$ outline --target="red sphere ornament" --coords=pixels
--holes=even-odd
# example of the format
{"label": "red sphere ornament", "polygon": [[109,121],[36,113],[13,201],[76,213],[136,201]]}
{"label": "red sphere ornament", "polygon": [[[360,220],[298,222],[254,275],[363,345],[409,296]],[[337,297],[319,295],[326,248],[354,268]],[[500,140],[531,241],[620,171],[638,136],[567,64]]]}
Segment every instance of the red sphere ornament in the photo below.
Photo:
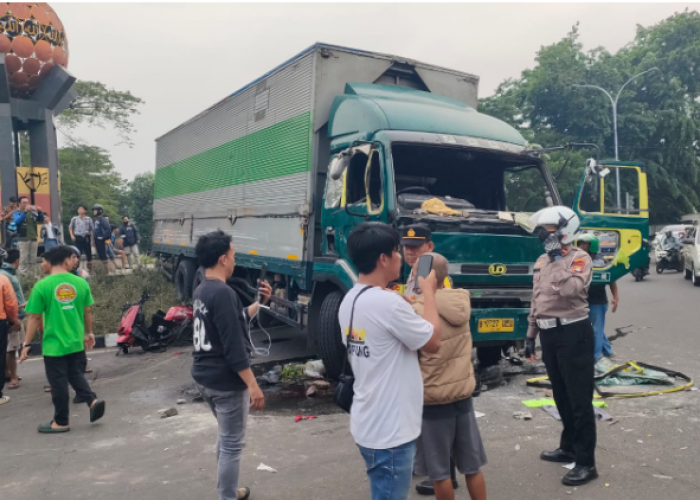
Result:
{"label": "red sphere ornament", "polygon": [[52,8],[46,3],[12,2],[0,2],[0,53],[6,54],[6,66],[12,97],[17,98],[26,98],[30,97],[42,79],[46,77],[52,67],[56,65],[67,68],[69,56],[68,44],[65,34],[64,26]]}

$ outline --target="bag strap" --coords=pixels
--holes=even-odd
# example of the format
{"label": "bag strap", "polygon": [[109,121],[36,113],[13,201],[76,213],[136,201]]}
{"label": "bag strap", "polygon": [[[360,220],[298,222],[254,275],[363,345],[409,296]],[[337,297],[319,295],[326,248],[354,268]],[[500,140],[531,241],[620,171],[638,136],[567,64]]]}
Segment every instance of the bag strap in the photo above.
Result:
{"label": "bag strap", "polygon": [[[360,296],[369,289],[374,288],[370,285],[368,285],[360,291],[356,296],[353,301],[352,305],[348,333],[348,339],[352,332],[353,323],[354,315],[354,311],[355,305]],[[345,347],[346,350],[344,358],[343,368],[340,374],[345,376],[348,362],[347,345]],[[345,334],[341,330],[341,335]]]}

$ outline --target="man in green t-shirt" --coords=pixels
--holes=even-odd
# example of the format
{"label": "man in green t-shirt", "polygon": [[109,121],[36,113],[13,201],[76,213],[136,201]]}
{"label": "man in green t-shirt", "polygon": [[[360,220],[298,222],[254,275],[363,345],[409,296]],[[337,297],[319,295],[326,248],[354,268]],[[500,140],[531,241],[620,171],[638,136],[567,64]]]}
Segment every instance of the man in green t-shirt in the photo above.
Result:
{"label": "man in green t-shirt", "polygon": [[31,291],[25,310],[30,315],[26,332],[25,347],[22,351],[21,361],[27,360],[31,342],[43,318],[43,332],[42,348],[47,379],[49,380],[55,412],[53,421],[40,425],[38,429],[40,433],[56,433],[69,431],[69,400],[68,383],[72,386],[78,396],[87,403],[90,409],[90,421],[94,422],[104,415],[105,403],[97,398],[91,389],[83,373],[84,351],[92,349],[95,343],[95,338],[92,332],[92,316],[90,307],[94,301],[87,281],[70,273],[72,266],[71,259],[73,252],[69,246],[61,245],[50,250],[44,254],[44,260],[52,266],[50,275],[38,282]]}

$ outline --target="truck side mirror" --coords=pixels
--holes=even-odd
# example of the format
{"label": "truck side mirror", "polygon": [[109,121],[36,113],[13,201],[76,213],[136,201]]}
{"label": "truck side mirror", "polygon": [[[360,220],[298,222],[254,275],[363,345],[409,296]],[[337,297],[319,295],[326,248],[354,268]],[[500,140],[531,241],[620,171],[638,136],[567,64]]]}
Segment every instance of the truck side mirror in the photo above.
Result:
{"label": "truck side mirror", "polygon": [[332,180],[339,180],[349,165],[352,158],[356,152],[364,153],[368,158],[372,149],[372,144],[368,143],[365,143],[360,145],[344,150],[334,157],[329,167],[329,173]]}
{"label": "truck side mirror", "polygon": [[338,180],[342,177],[343,173],[349,165],[353,153],[351,149],[347,149],[342,151],[334,157],[329,167],[329,173],[332,180]]}

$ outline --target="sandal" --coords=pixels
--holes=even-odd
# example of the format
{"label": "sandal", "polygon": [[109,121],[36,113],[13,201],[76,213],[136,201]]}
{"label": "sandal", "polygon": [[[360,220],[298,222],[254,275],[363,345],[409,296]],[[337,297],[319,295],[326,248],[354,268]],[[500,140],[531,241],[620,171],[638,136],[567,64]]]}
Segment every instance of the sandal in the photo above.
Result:
{"label": "sandal", "polygon": [[90,422],[92,423],[98,420],[104,416],[105,410],[105,402],[101,400],[96,400],[95,403],[90,406]]}
{"label": "sandal", "polygon": [[19,380],[16,382],[12,382],[9,384],[8,384],[7,388],[11,390],[16,389],[17,389],[20,387]]}
{"label": "sandal", "polygon": [[53,421],[48,423],[40,424],[38,428],[38,432],[45,434],[63,433],[71,431],[69,427],[61,428],[53,428],[52,425]]}

